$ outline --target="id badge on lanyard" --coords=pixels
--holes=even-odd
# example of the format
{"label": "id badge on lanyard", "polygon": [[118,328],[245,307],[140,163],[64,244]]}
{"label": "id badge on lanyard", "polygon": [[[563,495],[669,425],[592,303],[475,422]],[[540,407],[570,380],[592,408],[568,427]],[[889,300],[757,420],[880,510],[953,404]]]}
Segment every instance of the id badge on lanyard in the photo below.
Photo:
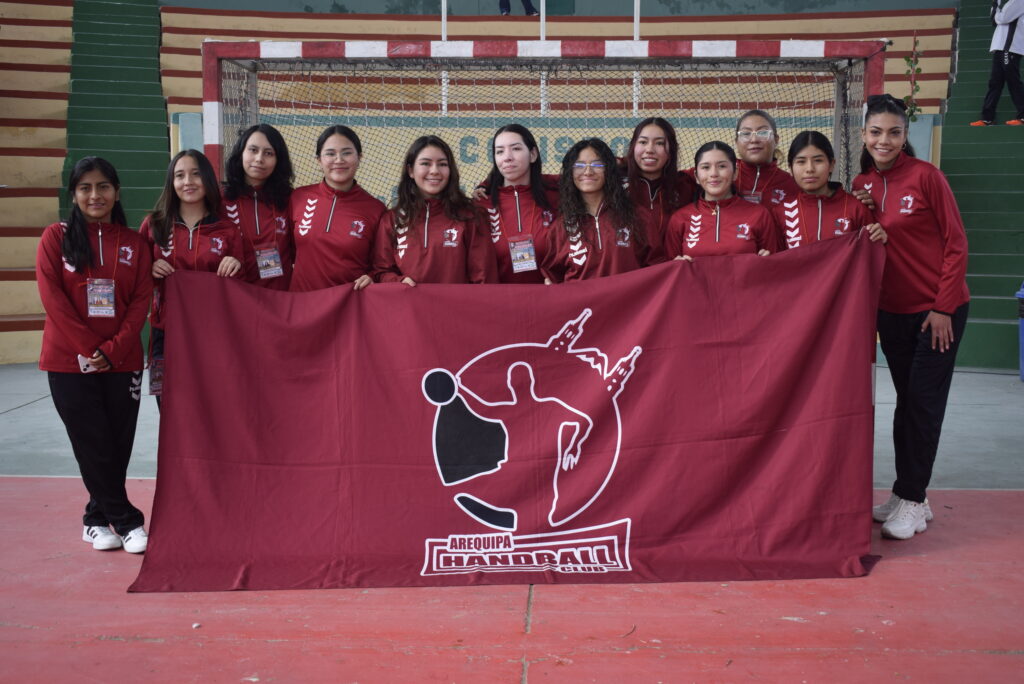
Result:
{"label": "id badge on lanyard", "polygon": [[115,304],[114,279],[88,278],[86,282],[87,308],[88,317],[100,317],[111,318],[115,317]]}
{"label": "id badge on lanyard", "polygon": [[513,238],[509,238],[509,245],[511,257],[511,261],[513,273],[519,273],[537,270],[536,255],[532,235],[526,235]]}
{"label": "id badge on lanyard", "polygon": [[154,357],[150,359],[149,372],[149,394],[152,396],[161,396],[164,372],[164,358],[162,357]]}
{"label": "id badge on lanyard", "polygon": [[758,192],[750,192],[741,195],[742,199],[755,204],[761,204],[762,198],[762,193]]}
{"label": "id badge on lanyard", "polygon": [[256,258],[261,280],[282,276],[284,274],[280,255],[276,247],[271,247],[256,250]]}

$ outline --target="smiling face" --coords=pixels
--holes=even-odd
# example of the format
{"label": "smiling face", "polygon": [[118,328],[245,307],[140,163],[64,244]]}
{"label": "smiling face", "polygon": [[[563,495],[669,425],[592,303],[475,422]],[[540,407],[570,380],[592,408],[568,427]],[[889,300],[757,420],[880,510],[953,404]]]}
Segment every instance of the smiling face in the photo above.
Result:
{"label": "smiling face", "polygon": [[886,112],[871,115],[867,120],[862,133],[862,139],[866,149],[874,161],[877,168],[883,170],[890,168],[897,159],[907,140],[906,124],[903,118],[895,114]]}
{"label": "smiling face", "polygon": [[434,198],[441,194],[446,188],[450,175],[450,166],[448,158],[442,149],[434,146],[426,146],[418,153],[413,163],[407,171],[422,195],[427,198]]}
{"label": "smiling face", "polygon": [[732,194],[731,187],[735,171],[734,165],[725,152],[718,149],[711,149],[704,153],[697,164],[696,169],[697,181],[704,190],[705,198],[710,201],[716,201],[729,198]]}
{"label": "smiling face", "polygon": [[353,142],[345,136],[337,133],[332,135],[325,141],[318,157],[327,185],[333,189],[345,192],[351,190],[355,180],[355,176],[360,164],[360,156]]}
{"label": "smiling face", "polygon": [[119,200],[119,191],[114,185],[101,171],[95,169],[82,175],[74,189],[75,203],[89,222],[96,222],[109,223],[114,205]]}
{"label": "smiling face", "polygon": [[536,149],[530,150],[520,134],[507,130],[496,137],[494,143],[494,161],[504,179],[506,185],[528,185],[530,180],[530,165],[539,157]]}
{"label": "smiling face", "polygon": [[633,155],[642,176],[650,180],[654,180],[660,177],[669,159],[669,148],[668,137],[661,127],[655,124],[648,124],[641,131],[636,140],[633,151]]}
{"label": "smiling face", "polygon": [[173,186],[182,206],[202,204],[205,198],[205,188],[197,162],[192,156],[184,155],[175,164],[173,174]]}
{"label": "smiling face", "polygon": [[257,131],[251,134],[242,153],[242,166],[245,176],[246,183],[251,186],[260,186],[273,172],[277,163],[276,153],[266,136],[261,132]]}
{"label": "smiling face", "polygon": [[590,147],[586,147],[581,150],[573,167],[573,180],[577,189],[585,195],[604,192],[606,170],[601,159],[596,150]]}
{"label": "smiling face", "polygon": [[760,165],[770,163],[773,158],[775,150],[779,140],[778,135],[773,132],[769,121],[760,115],[751,115],[742,120],[736,134],[737,153],[739,157],[749,164]]}
{"label": "smiling face", "polygon": [[798,152],[791,164],[791,171],[796,182],[805,192],[813,194],[821,194],[827,192],[827,184],[835,165],[834,160],[829,160],[827,154],[816,146],[808,145]]}

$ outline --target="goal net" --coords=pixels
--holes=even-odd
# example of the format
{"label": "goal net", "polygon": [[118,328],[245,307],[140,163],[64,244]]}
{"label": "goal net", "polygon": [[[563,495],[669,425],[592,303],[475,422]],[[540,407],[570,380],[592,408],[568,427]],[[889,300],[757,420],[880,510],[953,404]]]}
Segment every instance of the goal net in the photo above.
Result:
{"label": "goal net", "polygon": [[[528,127],[538,140],[544,173],[558,174],[564,152],[581,137],[603,138],[618,156],[625,156],[632,130],[640,119],[656,115],[668,119],[678,131],[680,168],[692,168],[695,149],[715,138],[733,144],[736,119],[749,108],[765,109],[777,119],[781,141],[778,148],[781,160],[795,134],[808,128],[822,131],[832,139],[838,157],[835,179],[847,184],[856,173],[863,100],[874,91],[872,61],[882,59],[879,42],[814,43],[821,56],[735,57],[748,51],[740,40],[721,51],[731,54],[700,57],[608,57],[610,41],[601,47],[602,57],[573,56],[459,57],[430,55],[446,52],[444,43],[416,43],[398,59],[394,42],[374,57],[373,43],[205,43],[204,57],[204,122],[206,149],[219,165],[241,130],[259,121],[279,128],[288,144],[299,185],[318,182],[322,175],[314,158],[316,138],[325,127],[341,123],[354,129],[362,141],[363,157],[357,180],[371,193],[390,204],[408,146],[420,135],[437,134],[452,147],[466,190],[485,178],[491,168],[489,144],[496,128],[515,121]],[[780,53],[797,41],[778,42]],[[476,42],[471,54],[485,53]]]}

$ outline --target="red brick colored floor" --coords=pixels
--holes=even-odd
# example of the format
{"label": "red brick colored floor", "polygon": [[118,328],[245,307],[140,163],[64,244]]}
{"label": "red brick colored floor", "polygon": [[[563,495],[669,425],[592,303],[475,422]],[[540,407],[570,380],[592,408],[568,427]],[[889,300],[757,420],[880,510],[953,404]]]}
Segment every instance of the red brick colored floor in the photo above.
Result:
{"label": "red brick colored floor", "polygon": [[[0,477],[0,528],[5,545],[0,558],[0,682],[683,682],[690,681],[849,682],[902,681],[975,683],[1021,681],[1024,664],[1024,491],[932,490],[930,496],[936,518],[925,533],[905,543],[881,540],[876,526],[872,552],[882,557],[868,578],[828,580],[571,586],[540,586],[154,594],[126,594],[142,559],[120,551],[98,553],[79,540],[84,489],[77,478]],[[132,500],[148,513],[155,481],[129,480]]]}

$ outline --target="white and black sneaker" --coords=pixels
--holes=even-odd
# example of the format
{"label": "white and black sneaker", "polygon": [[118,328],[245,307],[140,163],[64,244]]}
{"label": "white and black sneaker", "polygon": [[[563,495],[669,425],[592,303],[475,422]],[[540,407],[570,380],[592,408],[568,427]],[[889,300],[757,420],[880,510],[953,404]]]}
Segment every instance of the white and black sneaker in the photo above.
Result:
{"label": "white and black sneaker", "polygon": [[[875,522],[884,523],[892,514],[901,500],[900,497],[893,493],[888,500],[883,504],[873,507],[872,512],[872,517]],[[933,519],[933,515],[927,497],[924,502],[925,520],[930,523]]]}
{"label": "white and black sneaker", "polygon": [[130,553],[145,553],[148,543],[148,535],[144,528],[141,526],[132,530],[120,538],[125,550]]}
{"label": "white and black sneaker", "polygon": [[120,537],[112,532],[108,526],[84,526],[82,538],[84,542],[91,543],[94,549],[99,550],[114,550],[122,547],[122,541]]}

